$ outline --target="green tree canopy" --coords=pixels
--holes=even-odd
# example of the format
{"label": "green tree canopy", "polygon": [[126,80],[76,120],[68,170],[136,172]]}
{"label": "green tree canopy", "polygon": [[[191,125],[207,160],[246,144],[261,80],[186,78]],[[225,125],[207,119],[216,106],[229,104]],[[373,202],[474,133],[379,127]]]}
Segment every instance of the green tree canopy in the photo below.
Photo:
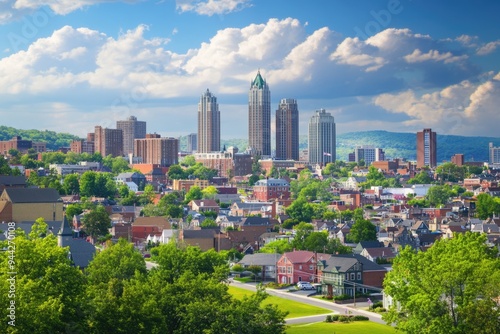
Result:
{"label": "green tree canopy", "polygon": [[94,241],[100,236],[108,235],[108,230],[111,226],[111,220],[103,205],[99,205],[94,209],[84,215],[82,219],[82,229],[87,235],[91,236]]}
{"label": "green tree canopy", "polygon": [[361,241],[373,241],[377,240],[376,227],[370,220],[364,219],[357,219],[354,224],[353,224],[347,237],[350,242],[357,243]]}
{"label": "green tree canopy", "polygon": [[500,293],[500,260],[497,256],[497,249],[488,247],[486,235],[468,232],[464,234],[456,234],[450,239],[437,240],[426,252],[415,252],[408,246],[393,260],[393,269],[386,274],[384,281],[384,292],[393,298],[394,304],[383,317],[386,322],[395,324],[398,329],[406,333],[424,334],[429,333],[496,333],[500,327],[500,311],[497,300]]}

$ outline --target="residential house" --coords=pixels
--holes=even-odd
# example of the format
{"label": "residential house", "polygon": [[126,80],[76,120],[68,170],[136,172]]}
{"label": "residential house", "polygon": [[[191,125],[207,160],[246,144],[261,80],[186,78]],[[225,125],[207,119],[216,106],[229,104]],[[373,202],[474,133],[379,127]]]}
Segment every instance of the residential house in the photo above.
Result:
{"label": "residential house", "polygon": [[50,188],[5,188],[0,196],[0,221],[14,222],[18,223],[24,221],[34,221],[39,218],[43,218],[47,221],[62,221],[64,215],[63,210],[63,202],[57,190]]}
{"label": "residential house", "polygon": [[0,175],[0,193],[1,191],[2,193],[5,188],[25,188],[26,186],[26,178],[23,176],[4,175]]}
{"label": "residential house", "polygon": [[220,238],[220,234],[218,229],[211,229],[189,230],[184,229],[179,231],[179,240],[186,245],[199,247],[202,251],[206,251],[210,249],[218,250],[218,239]]}
{"label": "residential house", "polygon": [[66,218],[64,217],[59,231],[57,234],[58,242],[58,246],[63,247],[69,247],[69,256],[75,266],[81,269],[85,269],[93,258],[96,252],[96,249],[94,245],[86,240],[81,238],[74,238],[74,232]]}
{"label": "residential house", "polygon": [[376,291],[381,291],[385,275],[387,272],[385,268],[377,264],[358,254],[347,254],[345,255],[336,255],[324,260],[318,261],[318,270],[323,294],[328,296],[341,295],[349,295],[354,297],[357,291],[364,293]]}
{"label": "residential house", "polygon": [[191,210],[202,214],[204,212],[210,211],[214,212],[218,214],[220,209],[220,207],[216,201],[212,199],[204,199],[200,200],[191,200],[188,204],[188,205]]}
{"label": "residential house", "polygon": [[318,274],[316,265],[319,260],[328,260],[332,255],[321,253],[317,253],[310,251],[301,251],[285,252],[278,261],[278,282],[285,284],[294,284],[300,281],[317,282],[317,278]]}
{"label": "residential house", "polygon": [[127,172],[125,173],[121,173],[115,178],[118,185],[119,184],[124,184],[127,182],[132,182],[136,184],[138,188],[139,191],[145,190],[144,189],[146,182],[146,178],[142,173],[134,172]]}
{"label": "residential house", "polygon": [[360,254],[364,248],[379,248],[384,247],[384,244],[381,242],[376,240],[374,241],[363,241],[359,242],[353,250],[353,253],[358,254]]}
{"label": "residential house", "polygon": [[393,262],[392,261],[392,260],[395,256],[394,252],[393,252],[392,248],[388,247],[379,247],[375,248],[365,248],[361,251],[360,255],[364,257],[373,262],[380,263],[379,261]]}
{"label": "residential house", "polygon": [[260,274],[262,281],[268,280],[272,281],[276,281],[276,264],[278,259],[281,255],[277,253],[258,253],[254,254],[247,254],[237,263],[246,268],[253,266],[261,266],[261,272]]}
{"label": "residential house", "polygon": [[149,235],[161,235],[164,229],[171,229],[171,222],[167,218],[161,217],[138,217],[132,224],[132,242],[138,244],[146,241]]}
{"label": "residential house", "polygon": [[280,198],[283,199],[290,199],[290,184],[286,180],[270,178],[271,179],[264,179],[257,181],[253,188],[253,197],[257,200],[266,202],[271,200]]}

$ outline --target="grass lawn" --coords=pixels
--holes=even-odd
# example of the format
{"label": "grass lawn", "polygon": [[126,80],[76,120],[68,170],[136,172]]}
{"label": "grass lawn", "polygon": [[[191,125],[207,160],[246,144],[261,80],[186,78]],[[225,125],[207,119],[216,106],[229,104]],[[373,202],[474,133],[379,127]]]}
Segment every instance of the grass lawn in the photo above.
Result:
{"label": "grass lawn", "polygon": [[[277,305],[280,310],[288,312],[287,319],[292,318],[315,315],[328,314],[333,313],[330,310],[308,305],[306,304],[293,301],[273,296],[268,296],[262,304],[272,304]],[[229,291],[236,299],[241,299],[245,296],[252,295],[254,292],[245,289],[237,288],[233,286],[229,286]]]}
{"label": "grass lawn", "polygon": [[361,334],[365,333],[376,334],[387,334],[396,333],[396,331],[393,327],[368,321],[357,321],[359,322],[343,323],[325,323],[327,322],[295,325],[289,326],[286,332],[288,334],[308,334],[312,333],[317,334],[333,334],[337,333],[348,334]]}

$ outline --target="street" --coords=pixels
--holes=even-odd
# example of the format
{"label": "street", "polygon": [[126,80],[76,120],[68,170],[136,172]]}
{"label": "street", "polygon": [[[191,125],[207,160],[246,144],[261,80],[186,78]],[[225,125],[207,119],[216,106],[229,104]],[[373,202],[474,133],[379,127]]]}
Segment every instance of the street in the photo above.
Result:
{"label": "street", "polygon": [[[353,304],[336,304],[331,301],[324,300],[307,296],[311,292],[304,291],[288,292],[288,290],[266,289],[266,292],[270,295],[285,299],[299,302],[323,308],[332,311],[334,313],[349,315],[360,315],[368,317],[370,321],[382,324],[387,324],[381,319],[381,315],[376,313],[370,312],[356,308],[354,308]],[[325,321],[326,315],[329,311],[325,311],[325,314],[316,316],[310,316],[297,318],[287,319],[286,324],[295,324]],[[237,281],[233,281],[230,283],[235,285],[234,286],[252,291],[256,291],[256,285],[248,283],[241,283]],[[356,303],[356,307],[367,307],[368,303]]]}

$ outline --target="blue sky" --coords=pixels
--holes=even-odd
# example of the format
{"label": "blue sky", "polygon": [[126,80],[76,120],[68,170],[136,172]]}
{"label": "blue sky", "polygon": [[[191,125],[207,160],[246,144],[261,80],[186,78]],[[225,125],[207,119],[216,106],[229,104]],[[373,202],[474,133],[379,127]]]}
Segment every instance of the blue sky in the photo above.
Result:
{"label": "blue sky", "polygon": [[429,127],[440,134],[498,137],[500,94],[500,5],[500,1],[430,0],[359,0],[353,1],[329,0],[139,0],[117,1],[83,0],[3,0],[0,4],[0,124],[25,129],[45,129],[76,134],[83,137],[97,125],[114,128],[117,121],[132,115],[147,122],[148,131],[175,137],[197,131],[197,101],[207,88],[218,98],[223,138],[246,138],[248,89],[259,68],[270,87],[274,111],[282,98],[298,99],[300,117],[300,135],[307,135],[307,124],[316,109],[324,108],[335,117],[338,133],[368,130],[385,130],[399,132],[413,132]]}

